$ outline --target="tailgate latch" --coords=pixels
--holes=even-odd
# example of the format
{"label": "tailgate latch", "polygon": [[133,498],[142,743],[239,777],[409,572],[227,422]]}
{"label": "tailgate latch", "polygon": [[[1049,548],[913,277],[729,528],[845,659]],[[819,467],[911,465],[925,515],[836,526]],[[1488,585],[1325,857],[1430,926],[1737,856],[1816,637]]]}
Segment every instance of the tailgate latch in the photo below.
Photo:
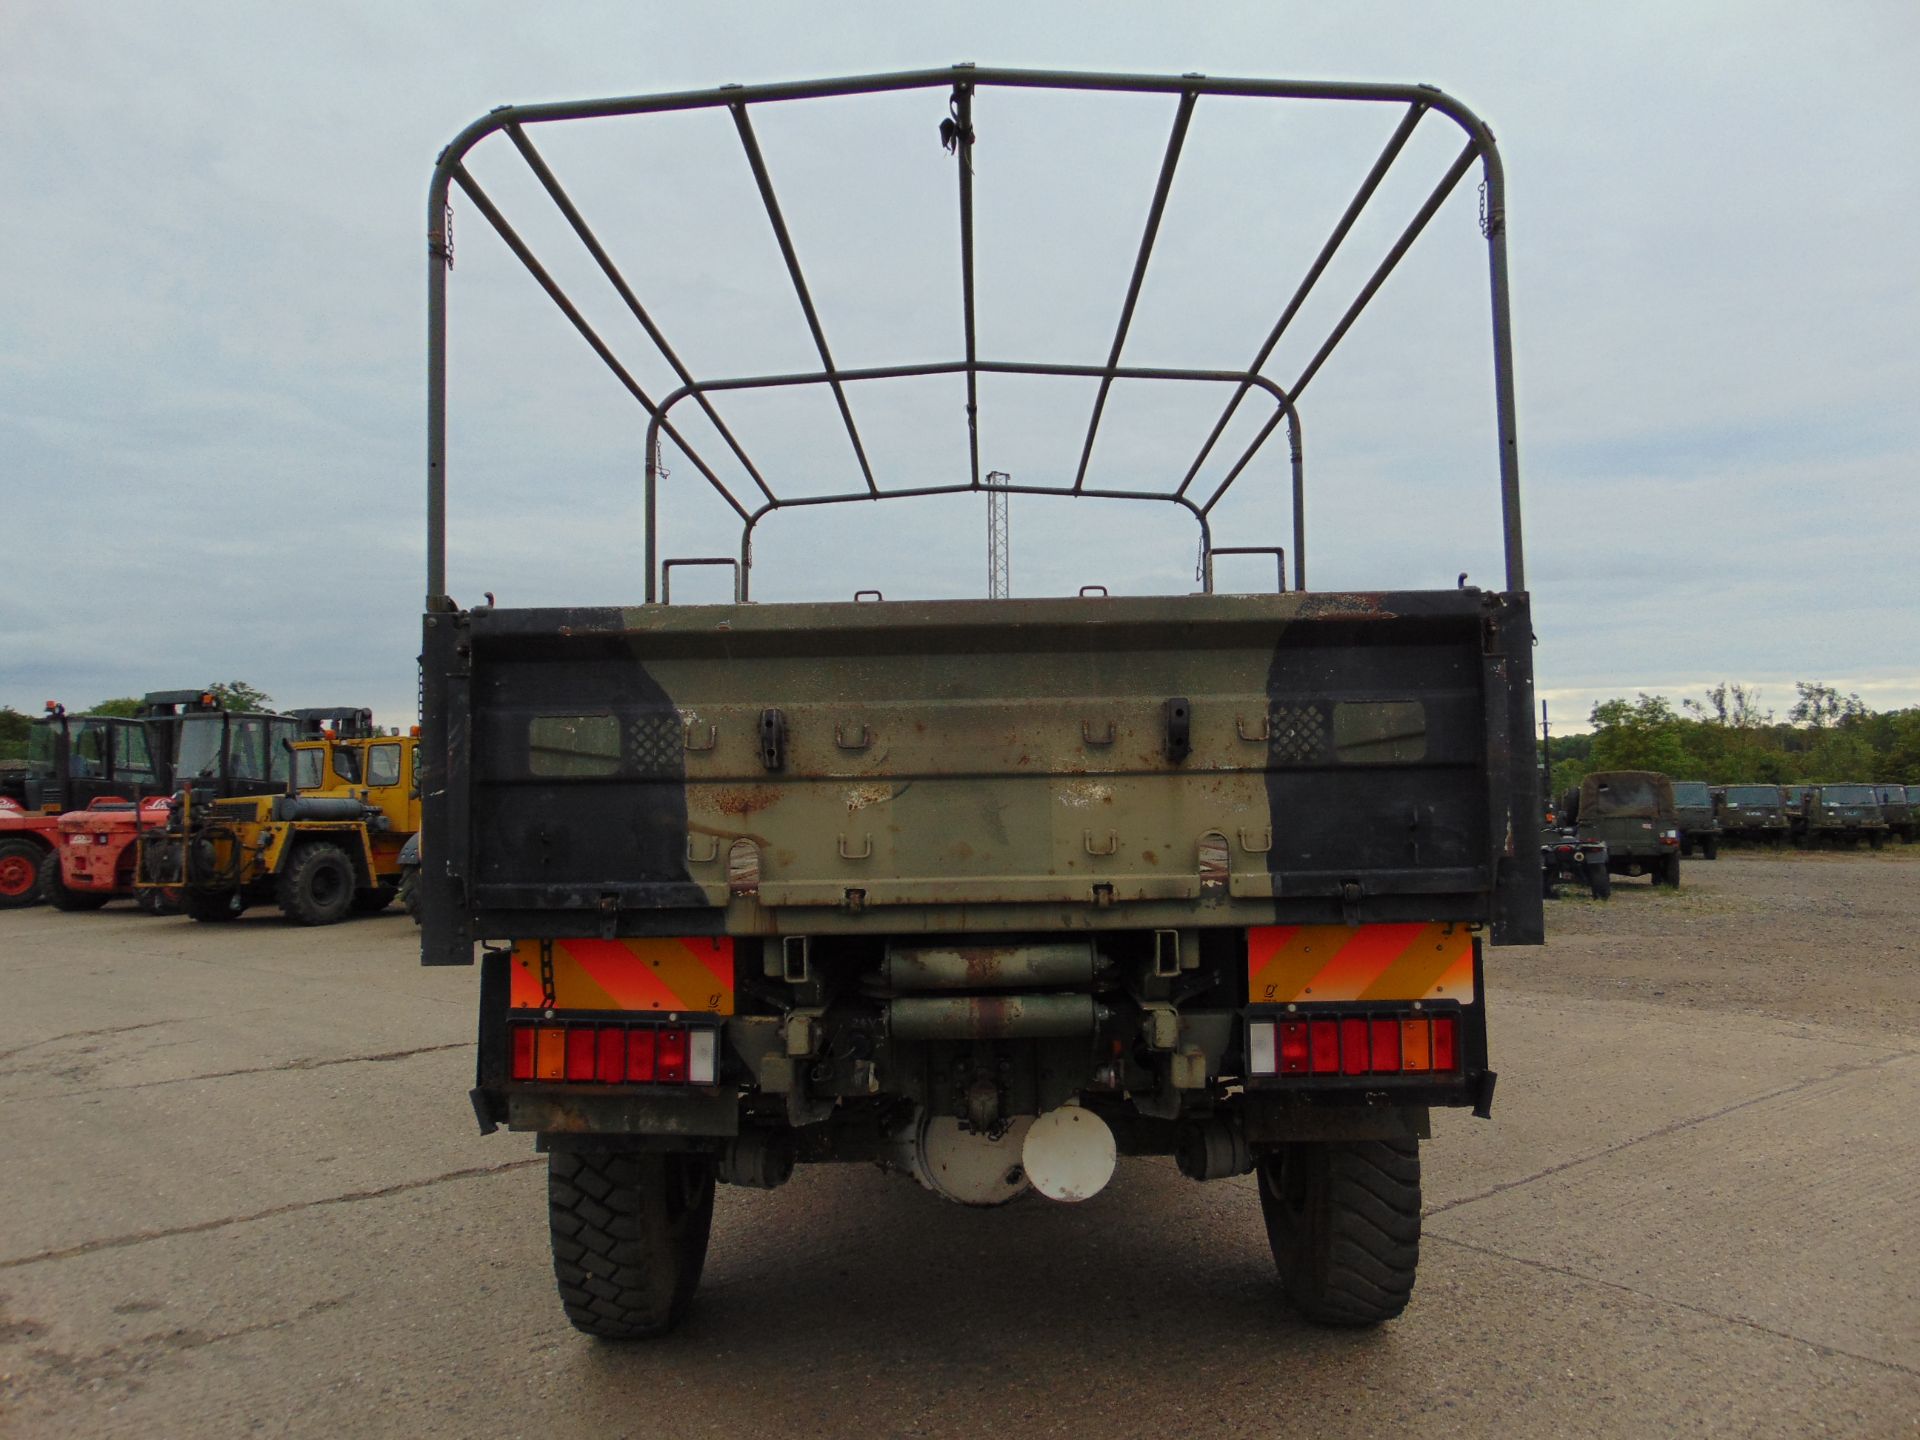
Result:
{"label": "tailgate latch", "polygon": [[1174,697],[1167,700],[1165,706],[1165,755],[1170,762],[1178,763],[1187,758],[1191,751],[1191,703],[1187,697]]}
{"label": "tailgate latch", "polygon": [[766,770],[775,771],[782,769],[784,764],[787,735],[787,725],[784,711],[770,706],[762,711],[759,726],[759,747],[761,762]]}

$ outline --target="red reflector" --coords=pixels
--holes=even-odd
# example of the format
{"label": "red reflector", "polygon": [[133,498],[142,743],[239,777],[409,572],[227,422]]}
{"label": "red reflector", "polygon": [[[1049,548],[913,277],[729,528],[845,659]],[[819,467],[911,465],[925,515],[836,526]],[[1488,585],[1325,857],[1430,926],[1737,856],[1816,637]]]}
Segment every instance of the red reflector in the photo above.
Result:
{"label": "red reflector", "polygon": [[598,1030],[595,1078],[602,1083],[620,1083],[626,1078],[626,1057],[627,1047],[625,1030],[618,1026],[603,1026]]}
{"label": "red reflector", "polygon": [[1371,1037],[1371,1069],[1377,1073],[1399,1073],[1402,1068],[1401,1034],[1399,1021],[1392,1019],[1370,1021]]}
{"label": "red reflector", "polygon": [[655,1031],[650,1028],[635,1028],[627,1033],[627,1065],[626,1078],[629,1082],[650,1083],[655,1079]]}
{"label": "red reflector", "polygon": [[668,1027],[657,1031],[657,1079],[662,1082],[685,1082],[688,1074],[688,1030],[678,1027]]}
{"label": "red reflector", "polygon": [[593,1028],[584,1024],[568,1027],[566,1038],[565,1061],[565,1078],[570,1081],[591,1081],[594,1077],[596,1053],[595,1036]]}
{"label": "red reflector", "polygon": [[1311,1069],[1314,1074],[1336,1073],[1339,1069],[1339,1035],[1337,1023],[1329,1019],[1312,1021],[1310,1027],[1311,1037]]}
{"label": "red reflector", "polygon": [[1280,1024],[1279,1055],[1279,1068],[1281,1073],[1288,1074],[1307,1073],[1309,1065],[1308,1027],[1307,1022],[1293,1021]]}
{"label": "red reflector", "polygon": [[534,1079],[534,1030],[531,1026],[518,1025],[510,1027],[511,1047],[511,1079],[518,1081],[528,1081]]}
{"label": "red reflector", "polygon": [[1433,1026],[1433,1068],[1437,1071],[1452,1071],[1459,1068],[1457,1054],[1457,1018],[1451,1014],[1434,1017]]}
{"label": "red reflector", "polygon": [[1340,1020],[1342,1073],[1349,1074],[1363,1074],[1369,1067],[1368,1022],[1362,1018],[1349,1018]]}

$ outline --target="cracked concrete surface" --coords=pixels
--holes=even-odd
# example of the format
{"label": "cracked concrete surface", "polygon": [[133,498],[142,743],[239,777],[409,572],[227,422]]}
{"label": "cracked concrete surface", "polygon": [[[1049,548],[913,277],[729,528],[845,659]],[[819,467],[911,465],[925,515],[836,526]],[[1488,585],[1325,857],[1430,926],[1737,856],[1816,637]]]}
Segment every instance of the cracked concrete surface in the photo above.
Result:
{"label": "cracked concrete surface", "polygon": [[600,1347],[567,1329],[551,1291],[542,1212],[543,1175],[526,1137],[476,1135],[468,1106],[475,973],[418,968],[411,926],[397,915],[304,932],[261,915],[216,928],[122,911],[0,913],[0,1084],[9,1162],[0,1171],[0,1436],[491,1433],[1086,1434],[1920,1435],[1920,982],[1920,862],[1739,858],[1691,866],[1679,897],[1624,883],[1610,905],[1556,905],[1553,945],[1489,956],[1499,1097],[1492,1124],[1445,1113],[1425,1151],[1426,1245],[1413,1307],[1378,1333],[1329,1333],[1298,1324],[1278,1301],[1250,1180],[1195,1186],[1162,1161],[1132,1161],[1094,1202],[970,1213],[866,1168],[812,1168],[777,1193],[722,1191],[705,1285],[685,1330],[653,1347]]}

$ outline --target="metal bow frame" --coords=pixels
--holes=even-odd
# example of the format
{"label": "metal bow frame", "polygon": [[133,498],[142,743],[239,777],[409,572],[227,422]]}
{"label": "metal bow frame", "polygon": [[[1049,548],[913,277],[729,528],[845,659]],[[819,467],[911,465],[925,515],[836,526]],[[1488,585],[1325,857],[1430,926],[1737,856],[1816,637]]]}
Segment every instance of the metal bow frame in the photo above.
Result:
{"label": "metal bow frame", "polygon": [[[1294,586],[1306,587],[1305,494],[1298,401],[1328,358],[1477,159],[1484,187],[1482,223],[1489,261],[1498,452],[1507,591],[1524,591],[1504,218],[1504,176],[1492,133],[1467,107],[1433,87],[989,69],[964,65],[926,71],[495,109],[463,130],[437,159],[428,196],[428,610],[452,608],[445,594],[447,274],[452,262],[449,222],[451,187],[458,187],[646,414],[646,601],[658,592],[658,458],[660,436],[669,437],[743,523],[735,598],[748,599],[754,526],[769,513],[788,507],[983,491],[978,422],[978,380],[984,374],[1093,378],[1100,382],[1071,484],[1006,483],[1008,492],[1171,502],[1193,514],[1201,531],[1201,584],[1212,591],[1212,555],[1244,549],[1213,546],[1211,513],[1284,421],[1291,469]],[[1120,363],[1194,109],[1206,95],[1404,106],[1402,118],[1245,369],[1184,369]],[[1175,114],[1118,321],[1104,365],[982,358],[976,344],[972,151],[974,102],[994,88],[1165,94],[1176,98]],[[534,145],[529,131],[556,122],[723,108],[730,113],[820,360],[818,371],[696,380]],[[958,192],[964,356],[942,363],[849,368],[836,364],[752,125],[754,109],[793,101],[919,89],[947,92],[949,118],[940,131],[954,154]],[[642,387],[472,176],[463,162],[475,145],[497,131],[506,136],[680,383],[658,399]],[[1292,383],[1282,386],[1260,373],[1424,117],[1449,119],[1465,134],[1464,146]],[[1221,384],[1232,388],[1219,417],[1177,484],[1161,490],[1117,489],[1088,483],[1092,452],[1113,382],[1123,380]],[[856,423],[848,389],[864,381],[948,375],[965,376],[969,478],[944,484],[887,488],[875,477]],[[840,414],[862,484],[840,493],[782,497],[727,426],[714,400],[726,392],[828,386]],[[672,411],[689,399],[703,413],[759,493],[742,499],[675,427]],[[1258,390],[1272,411],[1209,493],[1200,499],[1195,480],[1245,399]]]}

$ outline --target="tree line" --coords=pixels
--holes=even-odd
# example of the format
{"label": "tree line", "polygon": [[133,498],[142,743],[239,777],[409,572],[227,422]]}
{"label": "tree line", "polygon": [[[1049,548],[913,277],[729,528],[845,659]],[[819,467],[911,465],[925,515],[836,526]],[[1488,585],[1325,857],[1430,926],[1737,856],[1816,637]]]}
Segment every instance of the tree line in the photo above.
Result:
{"label": "tree line", "polygon": [[1920,784],[1920,707],[1873,712],[1855,695],[1818,682],[1795,682],[1796,698],[1783,720],[1761,705],[1758,689],[1736,683],[1716,684],[1700,698],[1682,698],[1677,706],[1665,696],[1640,693],[1634,699],[1612,698],[1592,706],[1589,733],[1551,736],[1550,754],[1554,792],[1560,793],[1592,771],[1621,769],[1656,770],[1677,779],[1724,783],[1819,783],[1850,782]]}

